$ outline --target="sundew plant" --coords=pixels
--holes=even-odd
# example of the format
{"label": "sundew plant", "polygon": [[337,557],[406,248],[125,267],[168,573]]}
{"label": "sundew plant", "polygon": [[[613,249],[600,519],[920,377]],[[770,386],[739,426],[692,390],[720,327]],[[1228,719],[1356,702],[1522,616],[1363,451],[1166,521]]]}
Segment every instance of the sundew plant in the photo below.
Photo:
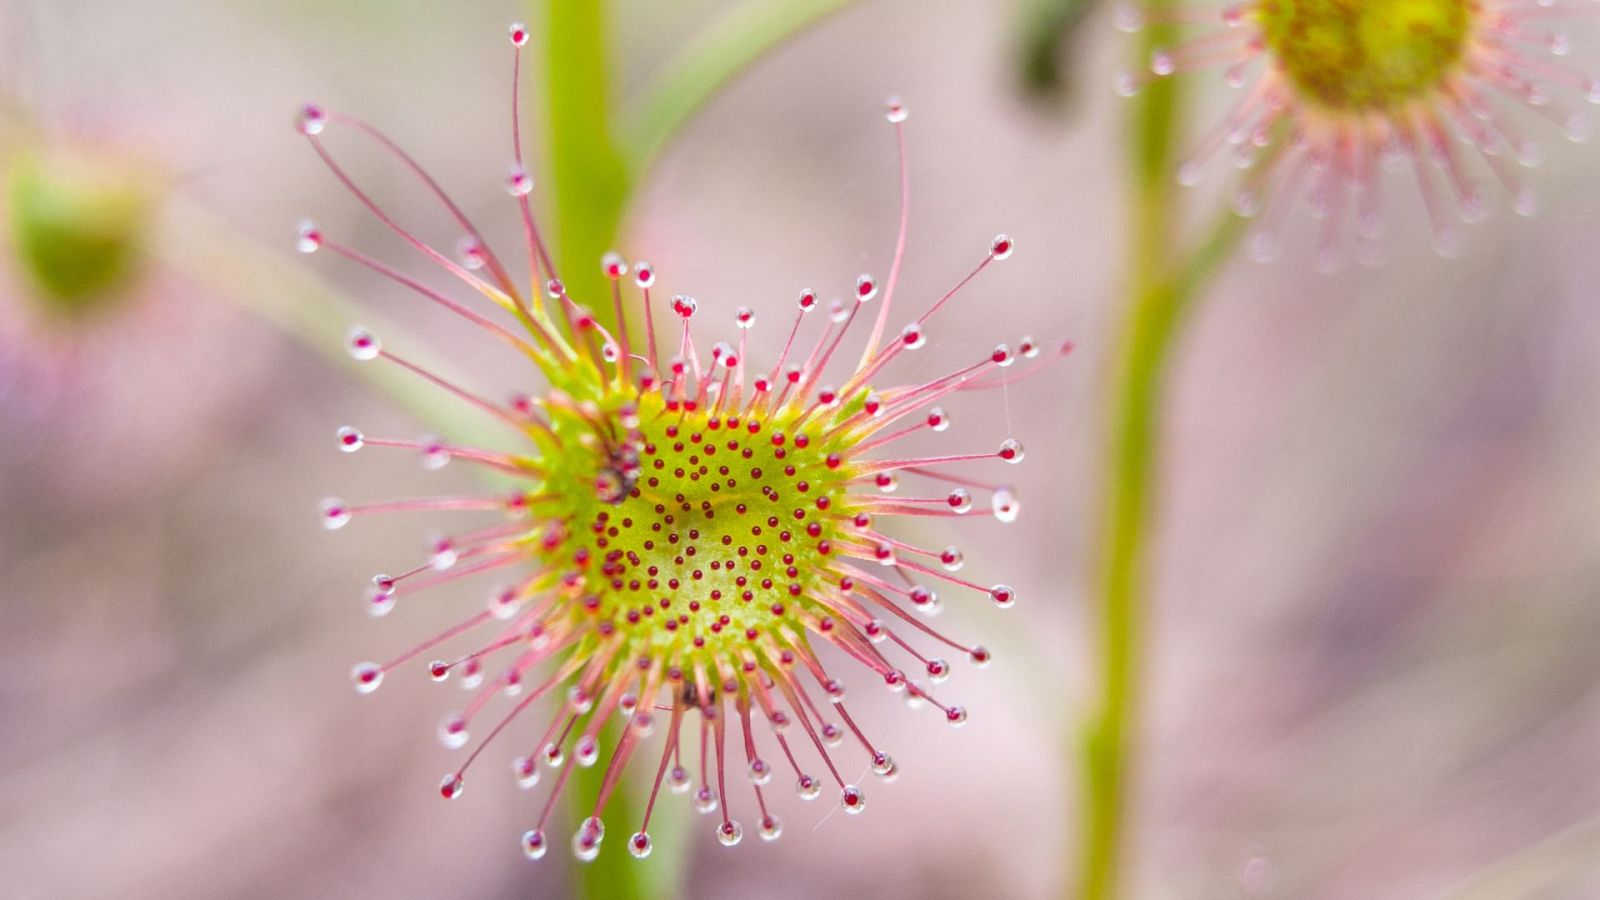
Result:
{"label": "sundew plant", "polygon": [[[969,474],[966,462],[1021,463],[1024,445],[1007,434],[987,449],[928,456],[897,452],[904,437],[951,426],[940,400],[1003,386],[1017,360],[1051,361],[1031,338],[998,344],[931,381],[899,385],[887,374],[896,360],[923,347],[934,316],[988,266],[1013,254],[1012,238],[994,236],[969,273],[919,315],[888,331],[907,236],[905,212],[885,283],[866,273],[824,312],[817,291],[800,290],[785,348],[770,364],[749,361],[743,334],[756,324],[756,310],[741,307],[730,326],[738,338],[703,347],[694,340],[697,300],[683,293],[662,297],[653,265],[609,255],[599,262],[611,284],[612,328],[571,297],[542,240],[516,127],[507,190],[521,209],[529,277],[521,283],[469,219],[460,262],[428,247],[390,217],[333,158],[322,137],[329,124],[348,126],[393,150],[429,189],[437,183],[372,126],[312,105],[301,113],[299,128],[341,183],[407,243],[509,314],[518,333],[306,224],[299,233],[301,251],[331,250],[456,313],[527,359],[549,387],[502,405],[435,375],[358,328],[348,339],[353,357],[393,364],[500,420],[519,439],[505,448],[368,437],[348,426],[336,434],[341,450],[381,447],[418,451],[438,465],[457,458],[509,476],[518,485],[508,493],[352,503],[330,498],[321,512],[329,529],[378,513],[499,511],[508,521],[442,536],[419,566],[373,577],[369,609],[382,615],[417,591],[483,572],[504,572],[511,582],[491,595],[487,608],[385,662],[363,662],[352,671],[357,689],[370,693],[393,670],[461,635],[481,633],[476,650],[427,663],[432,678],[478,684],[465,709],[445,716],[439,738],[449,748],[463,748],[481,719],[487,734],[439,786],[445,799],[461,795],[472,763],[538,700],[559,699],[531,750],[510,764],[517,784],[532,789],[552,769],[550,792],[521,847],[531,859],[546,854],[551,815],[573,769],[601,762],[605,728],[618,715],[626,724],[606,754],[602,790],[571,840],[577,858],[594,860],[606,830],[600,814],[634,753],[665,719],[646,811],[626,846],[638,858],[652,853],[649,818],[664,782],[674,793],[694,787],[694,806],[717,817],[716,838],[732,847],[745,832],[728,778],[751,783],[751,817],[764,840],[777,840],[783,827],[764,790],[781,766],[801,799],[816,799],[828,781],[845,813],[863,812],[866,792],[843,775],[833,750],[850,737],[878,777],[894,776],[897,764],[849,713],[844,680],[816,655],[823,643],[858,661],[880,683],[960,726],[968,712],[934,693],[953,670],[943,653],[983,666],[989,650],[939,633],[922,619],[939,610],[941,589],[975,594],[1004,609],[1018,600],[1006,583],[978,584],[961,575],[965,558],[958,546],[923,547],[896,536],[893,518],[967,516],[977,504],[1004,523],[1021,510],[1013,489]],[[869,332],[856,364],[833,366],[855,323]],[[769,763],[756,750],[755,722],[772,731],[783,758]],[[906,108],[896,99],[886,109],[904,160]],[[636,290],[644,329],[636,334],[624,307]],[[511,25],[517,72],[529,31]],[[491,712],[498,694],[517,698],[506,712]],[[454,216],[459,208],[440,191],[441,206]]]}
{"label": "sundew plant", "polygon": [[[710,836],[726,847],[781,836],[788,793],[861,814],[869,795],[855,771],[893,779],[907,763],[885,749],[879,723],[850,713],[857,690],[882,687],[955,726],[970,718],[943,683],[992,658],[977,638],[936,627],[930,618],[946,603],[1012,607],[1019,592],[961,548],[961,519],[1017,520],[1022,506],[1005,470],[1024,459],[1023,435],[945,430],[979,391],[1039,389],[1072,344],[1012,334],[938,345],[941,374],[907,381],[896,365],[927,348],[942,309],[984,289],[981,273],[1014,253],[1012,237],[976,235],[972,258],[951,266],[949,290],[913,310],[897,297],[912,219],[906,106],[892,99],[886,109],[899,162],[899,232],[868,254],[884,274],[844,274],[838,294],[796,287],[793,306],[742,306],[729,322],[705,322],[691,286],[672,283],[671,262],[619,244],[625,203],[677,128],[742,67],[845,2],[820,2],[733,18],[666,79],[626,149],[609,123],[605,18],[600,4],[551,4],[539,28],[513,24],[506,58],[511,110],[503,187],[518,211],[520,234],[485,235],[415,157],[362,118],[308,103],[295,124],[334,178],[405,246],[472,296],[468,302],[308,221],[298,231],[299,250],[338,257],[470,323],[486,342],[525,360],[527,377],[505,400],[443,377],[373,328],[348,331],[345,350],[368,368],[387,367],[499,427],[471,440],[409,439],[338,428],[339,450],[415,452],[434,468],[453,460],[479,469],[493,487],[463,495],[326,500],[320,518],[332,530],[380,513],[423,513],[442,524],[427,556],[372,577],[365,604],[380,617],[429,589],[488,574],[501,585],[446,630],[377,652],[350,673],[362,694],[407,668],[469,688],[462,708],[442,710],[437,739],[458,755],[437,786],[446,801],[480,785],[534,791],[520,852],[539,860],[557,843],[580,862],[574,888],[596,898],[671,893],[675,886],[638,877],[611,844],[659,860]],[[1063,896],[1103,899],[1129,895],[1127,816],[1139,771],[1151,554],[1166,372],[1184,325],[1216,270],[1240,249],[1268,262],[1286,233],[1315,228],[1314,265],[1331,275],[1350,257],[1373,265],[1411,245],[1391,232],[1389,209],[1401,190],[1420,198],[1437,251],[1456,252],[1461,228],[1503,205],[1525,216],[1536,210],[1537,128],[1581,139],[1580,103],[1600,102],[1600,88],[1557,25],[1597,7],[1573,0],[1254,0],[1228,5],[1151,0],[1105,10],[1128,38],[1131,69],[1088,76],[1124,96],[1132,202],[1109,360],[1103,498],[1095,523],[1094,646],[1073,648],[1039,634],[1049,653],[1090,657],[1096,671],[1088,706],[1045,704],[1068,733],[1076,847],[1061,847]],[[364,140],[391,156],[461,237],[453,248],[427,244],[335,153],[337,140]],[[1189,96],[1208,72],[1238,95],[1223,117],[1191,135],[1182,127]],[[519,93],[526,76],[544,90],[545,140],[526,158]],[[676,792],[707,818],[706,834],[664,836],[652,827]],[[1226,181],[1217,209],[1193,222],[1184,187]],[[747,337],[758,322],[787,334],[776,357],[757,358]],[[524,47],[542,36],[544,69],[525,73]],[[950,446],[936,455],[902,449],[933,433]],[[553,176],[549,192],[533,176],[542,153]]]}

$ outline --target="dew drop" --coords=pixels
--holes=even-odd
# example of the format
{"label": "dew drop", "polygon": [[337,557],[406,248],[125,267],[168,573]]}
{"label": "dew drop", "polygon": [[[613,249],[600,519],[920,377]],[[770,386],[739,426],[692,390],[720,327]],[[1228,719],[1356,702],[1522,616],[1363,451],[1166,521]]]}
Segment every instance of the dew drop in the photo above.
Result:
{"label": "dew drop", "polygon": [[602,272],[610,279],[617,280],[627,274],[629,268],[619,253],[609,252],[602,257]]}
{"label": "dew drop", "polygon": [[454,799],[460,796],[464,790],[464,781],[460,774],[452,773],[445,776],[440,783],[440,794],[446,799]]}
{"label": "dew drop", "polygon": [[770,842],[775,841],[782,835],[782,822],[777,816],[769,814],[763,817],[759,827],[759,834],[764,841]]}
{"label": "dew drop", "polygon": [[1007,259],[1014,252],[1014,242],[1010,237],[1004,234],[1000,234],[993,238],[989,249],[990,257],[994,260],[998,261]]}
{"label": "dew drop", "polygon": [[574,750],[574,759],[579,766],[586,768],[593,766],[598,758],[599,751],[597,739],[590,735],[584,735],[578,741]]}
{"label": "dew drop", "polygon": [[572,711],[580,715],[588,713],[593,705],[593,698],[578,686],[574,684],[568,691],[567,701]]}
{"label": "dew drop", "polygon": [[1003,584],[998,584],[989,589],[989,594],[996,605],[1002,608],[1007,608],[1015,604],[1016,596],[1014,589],[1007,585]]}
{"label": "dew drop", "polygon": [[988,649],[982,646],[975,646],[969,650],[969,658],[974,666],[980,668],[986,667],[992,659],[992,654]]}
{"label": "dew drop", "polygon": [[508,168],[506,180],[506,188],[513,197],[524,197],[531,193],[533,186],[533,180],[525,168],[518,164],[514,164]]}
{"label": "dew drop", "polygon": [[1113,21],[1116,28],[1126,33],[1134,33],[1142,29],[1144,22],[1144,17],[1141,9],[1130,3],[1120,3],[1113,9]]}
{"label": "dew drop", "polygon": [[926,423],[929,428],[936,432],[941,432],[947,430],[950,426],[951,422],[950,418],[946,412],[942,407],[932,407],[927,414]]}
{"label": "dew drop", "polygon": [[814,800],[820,795],[821,787],[817,778],[803,774],[797,779],[796,788],[797,795],[804,800]]}
{"label": "dew drop", "polygon": [[940,553],[941,566],[947,571],[954,572],[958,571],[964,566],[964,555],[960,549],[954,546],[949,546]]}
{"label": "dew drop", "polygon": [[963,706],[952,706],[946,710],[946,718],[948,723],[954,727],[959,727],[965,724],[967,720],[967,712]]}
{"label": "dew drop", "polygon": [[323,238],[321,231],[315,223],[309,220],[305,220],[300,223],[297,234],[296,249],[303,254],[315,253],[322,246]]}
{"label": "dew drop", "polygon": [[751,783],[758,786],[767,784],[771,780],[772,774],[772,768],[759,757],[754,759],[749,764],[748,773]]}
{"label": "dew drop", "polygon": [[363,329],[357,328],[351,330],[347,335],[346,342],[347,350],[351,357],[359,361],[371,360],[377,357],[381,350],[381,343],[375,336]]}
{"label": "dew drop", "polygon": [[926,667],[931,681],[936,684],[941,683],[948,679],[951,669],[948,662],[939,658],[929,659]]}
{"label": "dew drop", "polygon": [[653,733],[654,723],[654,718],[649,712],[638,712],[633,717],[631,721],[632,727],[639,738],[649,737]]}
{"label": "dew drop", "polygon": [[456,241],[456,252],[462,266],[469,270],[477,270],[483,268],[487,261],[485,251],[479,241],[470,235],[464,235]]}
{"label": "dew drop", "polygon": [[446,571],[454,567],[460,556],[449,539],[437,537],[430,541],[429,547],[430,551],[429,566],[436,571]]}
{"label": "dew drop", "polygon": [[501,588],[491,593],[487,605],[488,610],[497,619],[507,619],[514,615],[521,605],[518,593],[514,588]]}
{"label": "dew drop", "polygon": [[628,842],[628,848],[631,855],[638,859],[648,858],[653,849],[653,844],[648,833],[641,831],[632,835]]}
{"label": "dew drop", "polygon": [[897,669],[892,669],[884,674],[884,681],[887,688],[892,692],[899,693],[905,691],[907,687],[907,679],[904,673]]}
{"label": "dew drop", "polygon": [[702,786],[694,793],[693,804],[696,810],[704,815],[715,811],[718,807],[718,797],[715,791],[706,786]]}
{"label": "dew drop", "polygon": [[885,566],[895,566],[897,561],[894,546],[886,542],[878,542],[874,548],[874,557],[879,564]]}
{"label": "dew drop", "polygon": [[336,498],[328,498],[321,503],[321,514],[323,525],[327,530],[337,530],[350,522],[351,514],[347,506],[340,500]]}
{"label": "dew drop", "polygon": [[827,722],[821,727],[820,732],[823,741],[826,746],[830,748],[838,747],[842,743],[844,735],[843,729],[835,723]]}
{"label": "dew drop", "polygon": [[511,768],[515,781],[519,788],[526,790],[536,786],[540,779],[540,771],[536,760],[529,756],[520,756],[512,761]]}
{"label": "dew drop", "polygon": [[638,287],[643,288],[648,288],[654,285],[656,276],[654,268],[650,263],[641,260],[636,263],[635,268],[635,282]]}
{"label": "dew drop", "polygon": [[373,662],[362,662],[352,668],[351,676],[358,692],[364,694],[370,694],[380,686],[384,676],[384,671],[381,666]]}
{"label": "dew drop", "polygon": [[727,820],[717,826],[716,833],[717,839],[723,846],[730,847],[736,846],[742,840],[742,828],[737,821]]}
{"label": "dew drop", "polygon": [[865,809],[865,800],[864,795],[860,789],[853,785],[846,785],[841,792],[841,804],[846,812],[850,814],[858,814]]}
{"label": "dew drop", "polygon": [[340,450],[347,453],[355,452],[364,446],[364,438],[361,432],[353,427],[346,426],[338,429],[336,433],[336,439]]}
{"label": "dew drop", "polygon": [[807,312],[816,307],[818,300],[818,296],[815,290],[809,289],[805,289],[800,292],[798,299],[798,306],[802,312]]}
{"label": "dew drop", "polygon": [[908,118],[908,111],[899,97],[889,97],[885,105],[885,119],[892,124],[901,124]]}
{"label": "dew drop", "polygon": [[431,679],[436,682],[442,682],[447,680],[450,674],[450,667],[449,663],[443,660],[434,660],[429,665],[429,674]]}
{"label": "dew drop", "polygon": [[1014,362],[1015,358],[1008,345],[1003,343],[996,346],[991,353],[991,361],[1001,367],[1008,367]]}
{"label": "dew drop", "polygon": [[918,323],[910,323],[902,329],[900,339],[903,346],[912,350],[918,349],[926,344],[926,334]]}
{"label": "dew drop", "polygon": [[991,505],[995,518],[1002,523],[1011,523],[1016,521],[1020,513],[1020,504],[1013,491],[1004,487],[995,490],[991,498]]}
{"label": "dew drop", "polygon": [[520,22],[516,22],[509,26],[508,31],[511,42],[517,47],[521,47],[525,45],[529,38],[529,32],[526,26]]}
{"label": "dew drop", "polygon": [[671,297],[671,305],[674,312],[681,318],[686,320],[691,318],[697,310],[698,305],[695,298],[680,294]]}
{"label": "dew drop", "polygon": [[877,751],[872,754],[871,768],[875,775],[886,776],[895,770],[895,763],[892,757],[887,753],[883,751]]}
{"label": "dew drop", "polygon": [[438,734],[441,744],[448,749],[458,749],[466,744],[469,738],[467,719],[460,713],[452,713],[445,716],[441,722],[438,730]]}
{"label": "dew drop", "polygon": [[970,492],[964,488],[957,488],[950,491],[946,499],[948,506],[958,514],[963,514],[971,510],[972,501]]}
{"label": "dew drop", "polygon": [[585,820],[575,833],[573,839],[573,851],[576,858],[583,862],[593,861],[598,855],[601,842],[603,838],[603,827],[599,819],[591,817]]}
{"label": "dew drop", "polygon": [[554,278],[550,278],[546,283],[545,287],[547,296],[553,300],[560,300],[565,294],[565,289],[564,284],[560,279]]}
{"label": "dew drop", "polygon": [[858,303],[866,303],[875,297],[878,292],[877,281],[869,274],[862,274],[857,278],[855,294]]}
{"label": "dew drop", "polygon": [[301,108],[296,120],[297,129],[303,134],[313,136],[320,134],[324,129],[328,119],[326,111],[319,105],[312,103],[308,103]]}
{"label": "dew drop", "polygon": [[1023,445],[1017,440],[1009,438],[1002,442],[997,455],[1003,460],[1011,464],[1019,463],[1023,460],[1025,453]]}
{"label": "dew drop", "polygon": [[836,324],[845,322],[849,317],[849,311],[843,302],[836,297],[830,304],[829,315],[830,321]]}
{"label": "dew drop", "polygon": [[1176,63],[1173,54],[1167,50],[1159,50],[1152,54],[1150,62],[1150,69],[1155,75],[1162,76],[1171,75],[1176,69]]}
{"label": "dew drop", "polygon": [[755,320],[755,313],[750,307],[742,306],[736,310],[736,326],[742,329],[749,329],[753,327]]}
{"label": "dew drop", "polygon": [[547,850],[547,842],[542,829],[528,830],[522,835],[521,844],[525,856],[532,861],[542,858]]}
{"label": "dew drop", "polygon": [[670,791],[675,794],[684,794],[689,788],[691,783],[688,772],[681,766],[674,766],[670,771],[667,778],[667,784]]}
{"label": "dew drop", "polygon": [[396,591],[394,582],[388,575],[379,575],[374,577],[367,590],[366,601],[366,609],[368,614],[376,618],[385,616],[391,612],[396,604]]}

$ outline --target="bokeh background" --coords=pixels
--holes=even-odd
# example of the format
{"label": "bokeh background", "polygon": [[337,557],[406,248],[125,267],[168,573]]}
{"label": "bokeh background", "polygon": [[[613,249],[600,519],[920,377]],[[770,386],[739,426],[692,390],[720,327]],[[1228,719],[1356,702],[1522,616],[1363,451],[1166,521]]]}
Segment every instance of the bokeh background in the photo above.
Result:
{"label": "bokeh background", "polygon": [[[432,732],[459,692],[411,669],[368,698],[350,690],[350,664],[391,654],[480,600],[470,585],[373,621],[360,610],[365,577],[421,555],[425,520],[364,521],[331,536],[316,523],[321,496],[372,499],[473,487],[460,466],[429,474],[407,457],[335,452],[336,425],[405,436],[430,430],[404,406],[261,316],[312,278],[401,324],[447,369],[498,397],[529,382],[466,327],[347,264],[291,253],[301,215],[391,261],[400,249],[322,169],[289,124],[298,103],[313,98],[380,123],[438,173],[490,235],[516,235],[502,181],[508,151],[506,22],[535,16],[511,0],[7,2],[0,10],[8,149],[17,146],[20,107],[55,138],[159,160],[175,193],[127,313],[66,337],[26,329],[27,292],[10,260],[0,263],[0,894],[9,897],[559,897],[567,891],[564,853],[530,865],[515,845],[540,800],[490,776],[447,805],[435,785],[453,763]],[[1531,176],[1545,209],[1530,222],[1503,211],[1468,232],[1460,259],[1440,260],[1398,174],[1390,265],[1327,276],[1312,272],[1316,228],[1302,210],[1283,219],[1279,262],[1231,262],[1199,311],[1172,376],[1150,681],[1132,844],[1133,894],[1142,897],[1600,897],[1600,253],[1600,157],[1527,117],[1546,159]],[[757,358],[774,351],[798,288],[843,292],[858,272],[886,270],[896,213],[893,141],[880,102],[897,92],[911,105],[912,234],[903,298],[933,298],[968,269],[998,230],[1018,238],[1018,254],[983,277],[904,372],[930,374],[997,339],[1073,337],[1080,351],[1040,380],[951,406],[961,440],[1022,437],[1030,458],[1015,474],[1026,510],[1016,525],[974,520],[961,532],[974,578],[1015,584],[1023,600],[1005,613],[973,598],[947,597],[945,624],[994,648],[998,661],[980,673],[961,665],[946,689],[973,713],[959,732],[884,695],[856,699],[903,771],[855,818],[778,793],[784,839],[722,849],[699,819],[683,835],[688,897],[1041,897],[1060,892],[1076,825],[1076,730],[1090,692],[1092,537],[1099,482],[1103,372],[1119,311],[1123,106],[1109,86],[1126,46],[1102,9],[1060,51],[1070,87],[1041,101],[1019,88],[1020,5],[863,0],[757,64],[681,135],[636,197],[624,250],[657,263],[665,290],[693,292],[714,324],[743,303],[758,308]],[[684,41],[734,3],[615,3],[624,106]],[[387,203],[433,238],[450,239],[427,197],[382,158],[351,141],[338,152]],[[1193,128],[1221,112],[1229,90],[1200,76]],[[634,865],[614,840],[597,865]]]}

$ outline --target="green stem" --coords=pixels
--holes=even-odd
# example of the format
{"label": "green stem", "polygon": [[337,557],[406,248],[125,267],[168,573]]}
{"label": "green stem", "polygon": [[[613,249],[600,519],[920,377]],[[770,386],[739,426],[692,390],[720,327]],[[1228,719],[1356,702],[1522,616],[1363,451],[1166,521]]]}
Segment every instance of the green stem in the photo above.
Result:
{"label": "green stem", "polygon": [[[1129,138],[1133,154],[1133,212],[1129,250],[1129,311],[1116,349],[1109,416],[1107,489],[1101,521],[1099,654],[1101,693],[1085,735],[1082,825],[1075,898],[1103,900],[1121,895],[1123,853],[1141,695],[1142,631],[1148,605],[1148,538],[1158,491],[1156,479],[1165,370],[1190,302],[1234,246],[1243,229],[1238,218],[1226,213],[1191,253],[1176,252],[1181,211],[1175,178],[1181,98],[1176,81],[1168,79],[1151,84],[1135,102]],[[1148,27],[1140,51],[1141,60],[1173,40],[1170,26]],[[1152,10],[1165,0],[1152,0]]]}
{"label": "green stem", "polygon": [[[606,3],[601,0],[544,0],[545,71],[542,79],[547,119],[544,142],[553,190],[552,222],[557,270],[574,298],[590,298],[587,303],[606,328],[616,329],[609,286],[601,272],[601,257],[617,246],[625,203],[634,183],[611,134],[610,53]],[[641,866],[621,852],[638,821],[636,799],[625,789],[614,792],[601,815],[611,839],[602,848],[603,860],[573,864],[573,888],[577,896],[613,900],[665,896],[673,893],[665,878],[646,879]],[[593,813],[607,767],[603,764],[575,771],[567,788],[568,810],[574,825]],[[617,735],[607,727],[604,745],[615,747]],[[657,876],[674,867],[656,862],[650,867]]]}
{"label": "green stem", "polygon": [[553,196],[552,231],[557,268],[572,297],[588,304],[605,327],[615,329],[609,284],[601,273],[601,257],[617,247],[625,205],[633,186],[633,175],[618,149],[611,127],[613,109],[609,76],[611,65],[606,3],[601,0],[544,0],[545,71],[542,80],[547,120],[544,143]]}

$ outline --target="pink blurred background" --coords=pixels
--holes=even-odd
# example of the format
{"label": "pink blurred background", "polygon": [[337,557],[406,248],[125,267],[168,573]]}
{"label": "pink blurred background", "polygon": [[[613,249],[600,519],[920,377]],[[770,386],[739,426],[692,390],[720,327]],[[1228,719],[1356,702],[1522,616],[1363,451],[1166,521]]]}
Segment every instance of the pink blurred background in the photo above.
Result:
{"label": "pink blurred background", "polygon": [[[1328,276],[1312,273],[1316,229],[1302,211],[1285,219],[1278,263],[1232,262],[1199,312],[1172,376],[1150,683],[1131,856],[1135,897],[1600,897],[1600,338],[1600,161],[1529,120],[1547,152],[1532,178],[1546,209],[1530,222],[1503,211],[1469,231],[1461,259],[1438,259],[1400,176],[1392,263]],[[375,623],[360,611],[364,579],[421,553],[425,521],[366,521],[331,536],[317,526],[316,501],[330,493],[361,500],[472,487],[466,471],[423,472],[414,460],[334,451],[336,425],[407,435],[429,430],[387,397],[254,317],[185,267],[194,238],[163,231],[155,284],[166,324],[112,335],[94,376],[71,380],[46,402],[0,385],[0,892],[7,897],[553,897],[565,895],[566,860],[525,861],[515,845],[540,799],[485,778],[457,802],[441,803],[435,785],[451,763],[432,733],[449,700],[416,668],[367,698],[349,689],[349,665],[405,646],[480,599],[470,586]],[[994,339],[1073,337],[1080,351],[1048,375],[995,399],[950,404],[958,433],[1022,437],[1030,458],[1015,474],[1026,511],[1019,523],[969,522],[962,535],[973,577],[1016,585],[1016,609],[948,596],[944,625],[989,644],[998,659],[981,673],[961,666],[947,688],[973,715],[960,732],[875,693],[857,699],[903,772],[859,818],[782,797],[783,840],[722,849],[699,819],[684,833],[687,897],[1043,897],[1059,894],[1075,831],[1075,733],[1091,688],[1092,521],[1098,498],[1103,370],[1118,314],[1122,102],[1108,87],[1125,40],[1099,12],[1069,49],[1078,89],[1068,103],[1027,104],[1016,86],[1014,5],[865,0],[768,58],[719,98],[669,151],[636,200],[625,250],[656,263],[665,289],[694,293],[712,323],[747,303],[759,311],[755,357],[770,358],[799,287],[843,291],[858,272],[886,270],[896,214],[893,139],[879,112],[891,92],[911,106],[912,233],[903,297],[925,303],[964,274],[999,230],[1018,239],[1018,254],[983,278],[904,373],[929,375]],[[66,132],[115,135],[158,150],[181,174],[182,202],[211,210],[290,274],[236,286],[267,301],[311,273],[426,338],[429,354],[495,396],[531,384],[511,360],[479,353],[479,335],[352,267],[290,253],[294,224],[308,212],[353,244],[398,260],[394,241],[340,190],[288,125],[296,105],[313,98],[381,124],[438,173],[491,236],[517,228],[500,183],[507,155],[505,23],[533,15],[515,2],[8,2],[3,13],[6,88]],[[634,98],[678,45],[734,3],[616,3],[623,98]],[[375,155],[352,146],[342,158],[408,221],[437,220],[428,198]],[[1227,89],[1200,77],[1194,128],[1220,113]],[[636,865],[614,843],[597,865]]]}

